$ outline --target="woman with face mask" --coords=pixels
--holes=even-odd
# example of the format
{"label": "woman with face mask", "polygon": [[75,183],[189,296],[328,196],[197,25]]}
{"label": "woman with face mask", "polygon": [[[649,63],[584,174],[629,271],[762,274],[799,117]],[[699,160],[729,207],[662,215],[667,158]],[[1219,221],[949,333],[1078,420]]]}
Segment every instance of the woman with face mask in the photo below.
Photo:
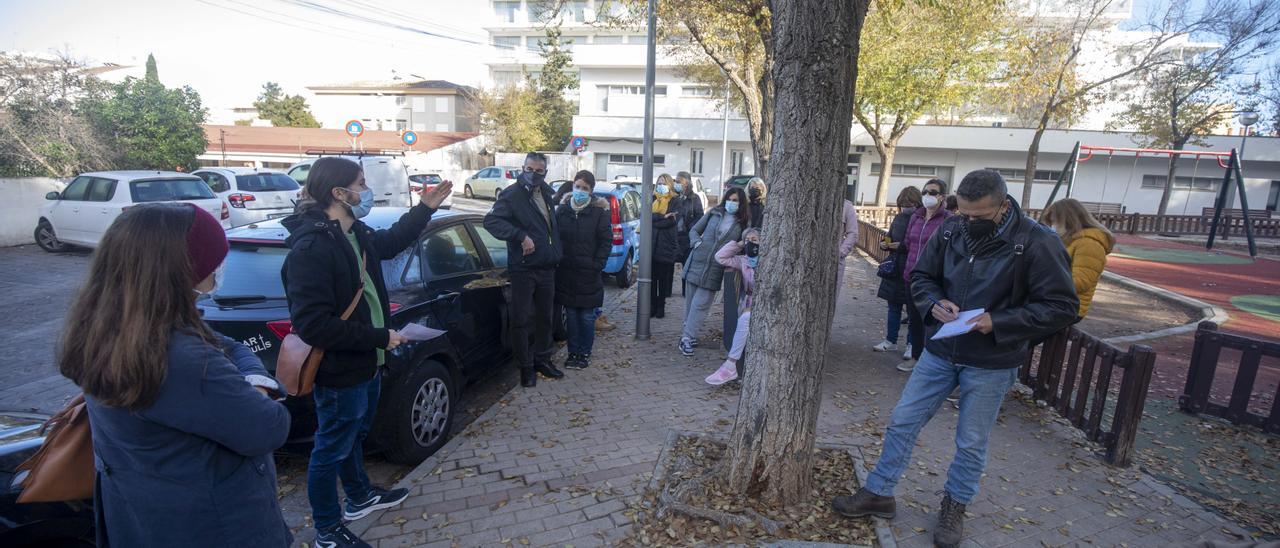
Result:
{"label": "woman with face mask", "polygon": [[763,212],[767,197],[767,187],[764,182],[760,177],[753,177],[747,184],[747,191],[750,202],[751,228],[761,228],[764,217],[764,212]]}
{"label": "woman with face mask", "polygon": [[563,367],[570,369],[582,369],[588,367],[595,337],[595,310],[603,305],[604,291],[602,272],[612,250],[612,235],[608,201],[592,195],[596,180],[590,171],[582,170],[575,175],[571,191],[563,197],[556,211],[557,226],[563,251],[555,276],[555,301],[564,311],[569,353]]}
{"label": "woman with face mask", "polygon": [[690,230],[689,235],[692,246],[688,260],[684,267],[684,279],[688,286],[685,297],[686,305],[681,338],[678,344],[679,349],[684,356],[691,357],[698,343],[697,334],[717,293],[723,285],[724,266],[714,260],[714,253],[730,242],[740,239],[743,230],[750,228],[751,219],[745,190],[732,187],[726,190],[721,203],[706,213]]}
{"label": "woman with face mask", "polygon": [[[906,246],[906,260],[902,274],[909,296],[911,273],[925,245],[946,219],[953,215],[944,208],[947,197],[947,183],[940,179],[930,179],[922,188],[922,207],[916,209],[911,216],[903,244]],[[911,372],[924,349],[924,322],[917,308],[907,303],[910,355],[903,354],[904,361],[896,367],[900,371]]]}
{"label": "woman with face mask", "polygon": [[740,285],[737,292],[739,299],[737,308],[740,312],[731,346],[727,354],[727,358],[720,368],[705,379],[708,384],[718,386],[739,378],[738,362],[741,358],[748,339],[755,271],[758,265],[761,237],[759,229],[750,228],[744,231],[742,240],[729,242],[716,255],[716,261],[727,269],[737,271]]}
{"label": "woman with face mask", "polygon": [[[436,209],[453,190],[448,181],[421,195],[421,200],[388,229],[375,230],[359,220],[372,210],[373,198],[359,164],[343,158],[325,157],[314,162],[304,187],[306,199],[299,204],[297,212],[280,222],[291,234],[286,241],[290,248],[282,270],[293,329],[306,344],[326,349],[315,379],[314,396],[318,426],[308,469],[308,491],[318,545],[343,546],[368,546],[343,526],[343,520],[352,521],[400,503],[408,496],[405,489],[387,490],[371,485],[363,465],[363,441],[371,429],[380,391],[379,367],[385,363],[385,350],[392,350],[407,340],[388,326],[391,314],[381,264],[417,242]],[[349,319],[341,319],[344,309],[355,299],[358,291],[362,295]],[[345,507],[340,506],[336,487],[340,475],[347,498]]]}
{"label": "woman with face mask", "polygon": [[1115,247],[1115,239],[1109,230],[1093,217],[1078,200],[1068,198],[1051,203],[1042,213],[1040,222],[1051,227],[1058,233],[1067,249],[1070,260],[1073,282],[1080,302],[1076,322],[1081,321],[1086,316],[1100,277],[1105,268],[1107,256]]}
{"label": "woman with face mask", "polygon": [[[895,268],[891,275],[880,279],[877,296],[888,303],[886,336],[883,341],[872,347],[872,351],[881,352],[896,351],[904,306],[909,306],[911,299],[901,272],[907,260],[907,247],[904,242],[909,224],[915,210],[922,205],[922,194],[915,186],[908,186],[901,191],[897,198],[896,204],[899,208],[899,212],[892,220],[885,241],[880,242],[879,247],[883,250],[891,252],[890,256],[894,262]],[[904,359],[910,358],[911,346],[908,341]]]}
{"label": "woman with face mask", "polygon": [[287,440],[291,415],[280,402],[284,395],[253,352],[238,342],[213,332],[202,320],[195,301],[216,290],[217,269],[228,253],[228,242],[217,218],[189,204],[142,204],[122,212],[106,232],[94,254],[90,270],[69,311],[57,357],[60,372],[83,390],[92,436],[96,475],[93,506],[98,546],[289,546],[293,538],[279,508],[273,452]]}
{"label": "woman with face mask", "polygon": [[665,300],[672,295],[674,264],[679,259],[679,241],[677,230],[679,211],[685,203],[684,198],[674,191],[674,181],[670,175],[662,174],[657,178],[652,204],[652,210],[654,237],[652,260],[651,306],[650,318],[665,318]]}

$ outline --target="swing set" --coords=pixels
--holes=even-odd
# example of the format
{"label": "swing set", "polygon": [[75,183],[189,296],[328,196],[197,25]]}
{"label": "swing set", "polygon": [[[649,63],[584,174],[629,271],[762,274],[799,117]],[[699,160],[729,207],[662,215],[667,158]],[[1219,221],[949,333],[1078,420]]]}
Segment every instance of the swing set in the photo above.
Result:
{"label": "swing set", "polygon": [[1196,184],[1196,177],[1202,158],[1213,158],[1224,173],[1213,208],[1213,215],[1205,249],[1212,249],[1222,218],[1224,208],[1231,209],[1226,202],[1230,185],[1234,182],[1242,208],[1241,215],[1251,257],[1257,257],[1257,250],[1237,151],[1233,148],[1230,152],[1117,147],[1086,145],[1077,142],[1057,180],[1052,191],[1045,204],[1046,208],[1054,202],[1060,190],[1065,185],[1065,197],[1071,197],[1078,165],[1091,160],[1098,154],[1106,153],[1106,163],[1100,203],[1105,203],[1112,161],[1117,154],[1133,156],[1133,161],[1120,203],[1125,203],[1139,161],[1143,156],[1172,158],[1194,156],[1195,160],[1192,177],[1186,191],[1187,195],[1182,213],[1185,217],[1191,194]]}

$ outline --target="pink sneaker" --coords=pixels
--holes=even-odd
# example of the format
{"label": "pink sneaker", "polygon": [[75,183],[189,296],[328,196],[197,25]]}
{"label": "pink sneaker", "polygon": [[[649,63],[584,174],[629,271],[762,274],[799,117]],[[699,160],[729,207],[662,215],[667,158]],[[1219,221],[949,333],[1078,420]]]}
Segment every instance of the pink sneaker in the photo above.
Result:
{"label": "pink sneaker", "polygon": [[738,378],[736,363],[727,359],[718,370],[705,379],[707,383],[714,386],[718,386],[734,380]]}

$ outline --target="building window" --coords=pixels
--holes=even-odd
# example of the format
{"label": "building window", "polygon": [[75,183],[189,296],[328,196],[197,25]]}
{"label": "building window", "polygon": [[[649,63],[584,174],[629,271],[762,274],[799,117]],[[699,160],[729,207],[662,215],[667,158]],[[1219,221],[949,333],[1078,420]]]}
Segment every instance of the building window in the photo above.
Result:
{"label": "building window", "polygon": [[587,2],[584,0],[574,0],[566,3],[566,13],[571,21],[581,23],[586,21]]}
{"label": "building window", "polygon": [[636,44],[643,45],[647,44],[647,35],[628,35],[628,43],[634,45]]}
{"label": "building window", "polygon": [[495,36],[492,41],[497,48],[508,50],[514,50],[520,47],[522,36]]}
{"label": "building window", "polygon": [[711,87],[707,86],[683,86],[681,90],[681,95],[684,97],[713,97],[713,91]]}
{"label": "building window", "polygon": [[[989,167],[985,169],[998,171],[1007,182],[1014,182],[1021,183],[1025,182],[1025,169],[999,168]],[[1056,183],[1063,173],[1059,170],[1036,170],[1036,174],[1034,183],[1041,184]]]}
{"label": "building window", "polygon": [[396,131],[405,131],[409,129],[409,125],[407,120],[403,119],[396,119],[395,122],[395,127]]}
{"label": "building window", "polygon": [[495,14],[499,22],[510,23],[516,22],[516,18],[520,5],[520,1],[495,1],[493,4]]}
{"label": "building window", "polygon": [[[644,158],[643,154],[609,154],[609,164],[632,165],[642,165]],[[654,165],[665,165],[665,155],[654,154]]]}
{"label": "building window", "polygon": [[[915,165],[914,164],[894,164],[892,168],[892,175],[899,176],[949,179],[953,168],[949,166]],[[881,171],[881,164],[877,163],[873,163],[870,172],[871,175],[879,175]]]}
{"label": "building window", "polygon": [[395,106],[402,107],[406,105],[408,101],[407,97],[403,95],[396,95],[395,98]]}
{"label": "building window", "polygon": [[434,130],[437,132],[446,132],[450,131],[449,124],[447,123],[437,123]]}
{"label": "building window", "polygon": [[587,36],[579,36],[575,35],[573,36],[562,36],[560,39],[560,48],[566,51],[573,51],[575,45],[586,44],[587,40]]}
{"label": "building window", "polygon": [[618,45],[623,44],[623,36],[617,35],[595,35],[593,40],[595,45]]}
{"label": "building window", "polygon": [[745,156],[745,151],[739,150],[730,150],[730,170],[732,174],[743,174],[743,167]]}
{"label": "building window", "polygon": [[[636,96],[644,97],[645,91],[645,86],[641,85],[602,85],[598,87],[598,92],[600,96],[600,108],[602,112],[609,112],[609,97]],[[654,89],[655,97],[665,97],[667,93],[667,86],[663,85],[659,86],[655,85]]]}
{"label": "building window", "polygon": [[435,113],[449,113],[449,97],[436,97],[435,100]]}
{"label": "building window", "polygon": [[691,149],[690,173],[694,175],[700,175],[703,173],[704,157],[704,149]]}
{"label": "building window", "polygon": [[527,20],[534,23],[541,22],[545,19],[549,19],[547,6],[539,2],[530,2],[527,7]]}
{"label": "building window", "polygon": [[413,97],[413,110],[418,111],[426,111],[426,102],[425,98],[421,97]]}
{"label": "building window", "polygon": [[[1216,192],[1221,182],[1221,178],[1213,177],[1195,177],[1193,181],[1191,176],[1176,176],[1174,181],[1173,190],[1181,190],[1185,191],[1189,190],[1207,192]],[[1141,187],[1145,189],[1163,189],[1168,179],[1166,175],[1147,174],[1143,176]]]}

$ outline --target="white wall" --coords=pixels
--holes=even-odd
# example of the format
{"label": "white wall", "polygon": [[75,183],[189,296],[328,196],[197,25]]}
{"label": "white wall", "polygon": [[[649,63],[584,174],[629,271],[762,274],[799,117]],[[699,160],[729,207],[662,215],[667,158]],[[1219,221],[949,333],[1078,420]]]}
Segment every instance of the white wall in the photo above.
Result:
{"label": "white wall", "polygon": [[[602,96],[599,85],[624,85],[643,86],[645,82],[644,68],[582,68],[580,72],[579,115],[644,116],[644,96],[610,97],[607,112],[602,110]],[[694,87],[694,83],[687,83],[670,70],[657,70],[655,76],[655,86],[667,86],[666,97],[655,97],[655,113],[656,117],[679,118],[715,118],[723,116],[723,111],[717,108],[717,99],[723,95],[723,89],[713,90],[715,99],[684,97],[682,89],[686,86]],[[731,117],[739,116],[731,112]]]}
{"label": "white wall", "polygon": [[[401,118],[400,114],[405,107],[396,105],[394,96],[367,96],[319,94],[310,100],[311,111],[324,128],[342,129],[347,121],[354,119],[393,120]],[[378,130],[377,124],[365,123],[365,131]],[[394,126],[384,130],[395,130]]]}
{"label": "white wall", "polygon": [[10,246],[34,244],[33,234],[38,220],[41,207],[48,202],[44,196],[49,192],[62,190],[66,183],[61,180],[50,178],[0,178],[0,191],[6,198],[0,205],[0,246]]}

